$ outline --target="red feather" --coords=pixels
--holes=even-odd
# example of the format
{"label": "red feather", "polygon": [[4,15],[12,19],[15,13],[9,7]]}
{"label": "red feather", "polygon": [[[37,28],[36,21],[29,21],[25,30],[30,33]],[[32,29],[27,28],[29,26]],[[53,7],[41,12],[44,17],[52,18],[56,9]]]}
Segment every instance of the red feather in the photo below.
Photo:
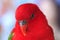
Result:
{"label": "red feather", "polygon": [[[15,27],[13,31],[14,32],[14,36],[13,36],[12,40],[54,40],[54,36],[52,28],[49,26],[45,16],[37,6],[37,5],[29,3],[25,4],[23,4],[18,7],[16,11],[16,23]],[[20,21],[21,20],[27,20],[28,22],[28,27],[26,35],[24,36],[22,32],[18,21]],[[34,14],[34,18],[32,19],[30,18],[32,14]]]}

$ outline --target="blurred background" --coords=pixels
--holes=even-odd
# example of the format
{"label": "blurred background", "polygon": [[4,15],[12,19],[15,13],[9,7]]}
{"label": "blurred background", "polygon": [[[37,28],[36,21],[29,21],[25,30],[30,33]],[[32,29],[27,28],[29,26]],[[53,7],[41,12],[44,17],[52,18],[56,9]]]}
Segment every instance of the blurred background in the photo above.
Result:
{"label": "blurred background", "polygon": [[46,17],[50,26],[52,27],[54,32],[55,40],[60,40],[60,0],[0,0],[0,40],[8,40],[8,37],[14,27],[16,21],[15,16],[15,11],[18,6],[25,3],[33,3],[37,5],[44,14]]}

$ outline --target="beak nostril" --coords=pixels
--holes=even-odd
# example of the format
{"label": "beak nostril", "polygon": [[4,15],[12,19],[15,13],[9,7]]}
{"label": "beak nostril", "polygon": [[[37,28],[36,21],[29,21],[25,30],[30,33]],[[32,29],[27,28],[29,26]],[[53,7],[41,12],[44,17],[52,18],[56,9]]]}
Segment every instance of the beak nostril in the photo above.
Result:
{"label": "beak nostril", "polygon": [[23,20],[19,22],[20,26],[22,26],[28,23],[27,22],[26,20]]}

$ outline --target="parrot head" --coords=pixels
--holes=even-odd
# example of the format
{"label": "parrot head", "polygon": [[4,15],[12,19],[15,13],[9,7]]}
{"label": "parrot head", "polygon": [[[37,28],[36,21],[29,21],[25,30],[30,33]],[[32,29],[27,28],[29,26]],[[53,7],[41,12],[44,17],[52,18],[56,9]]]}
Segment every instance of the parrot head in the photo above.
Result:
{"label": "parrot head", "polygon": [[[23,4],[18,7],[16,11],[16,20],[20,22],[20,26],[21,26],[28,23],[30,21],[36,19],[34,18],[38,18],[37,17],[41,12],[42,13],[39,8],[38,8],[36,4],[26,3],[28,4]],[[39,11],[40,13],[36,13]]]}
{"label": "parrot head", "polygon": [[[24,4],[23,4],[19,6],[18,7],[16,11],[16,12],[15,16],[17,21],[20,28],[25,31],[25,30],[29,29],[30,30],[34,28],[37,29],[44,27],[47,25],[47,21],[44,14],[43,14],[39,8],[36,4],[28,3]],[[16,27],[18,27],[17,25]]]}

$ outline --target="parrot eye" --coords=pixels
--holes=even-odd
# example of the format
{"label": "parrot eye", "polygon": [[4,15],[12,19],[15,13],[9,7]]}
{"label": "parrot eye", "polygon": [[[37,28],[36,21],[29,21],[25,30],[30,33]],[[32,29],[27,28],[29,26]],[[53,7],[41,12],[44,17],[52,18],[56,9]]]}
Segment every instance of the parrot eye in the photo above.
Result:
{"label": "parrot eye", "polygon": [[20,26],[22,26],[26,24],[28,22],[25,20],[23,20],[19,22]]}
{"label": "parrot eye", "polygon": [[34,18],[34,14],[32,14],[31,17],[32,20]]}

